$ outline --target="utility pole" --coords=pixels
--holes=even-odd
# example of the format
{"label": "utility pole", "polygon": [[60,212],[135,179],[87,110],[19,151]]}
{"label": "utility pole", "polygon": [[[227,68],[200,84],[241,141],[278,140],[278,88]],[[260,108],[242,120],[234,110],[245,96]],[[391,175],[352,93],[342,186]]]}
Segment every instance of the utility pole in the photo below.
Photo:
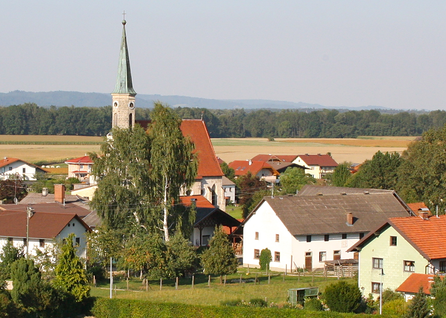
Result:
{"label": "utility pole", "polygon": [[28,259],[29,253],[29,222],[31,217],[33,216],[34,212],[32,207],[30,206],[28,206],[26,210],[27,214],[26,219],[27,220],[26,225],[26,259]]}

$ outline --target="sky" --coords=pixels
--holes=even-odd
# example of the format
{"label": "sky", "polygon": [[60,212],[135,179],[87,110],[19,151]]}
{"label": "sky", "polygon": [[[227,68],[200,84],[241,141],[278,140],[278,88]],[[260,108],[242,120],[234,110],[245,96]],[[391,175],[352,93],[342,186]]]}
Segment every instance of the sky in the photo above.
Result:
{"label": "sky", "polygon": [[35,92],[46,91],[69,91],[111,93],[115,85],[122,28],[123,11],[125,11],[126,27],[134,89],[140,94],[179,95],[216,99],[261,99],[311,103],[327,106],[380,106],[396,109],[446,109],[446,1],[376,0],[372,1],[268,0],[174,0],[154,1],[130,0],[126,1],[80,0],[74,1],[21,0],[17,1],[3,1],[0,13],[2,27],[0,40],[0,93],[18,90]]}

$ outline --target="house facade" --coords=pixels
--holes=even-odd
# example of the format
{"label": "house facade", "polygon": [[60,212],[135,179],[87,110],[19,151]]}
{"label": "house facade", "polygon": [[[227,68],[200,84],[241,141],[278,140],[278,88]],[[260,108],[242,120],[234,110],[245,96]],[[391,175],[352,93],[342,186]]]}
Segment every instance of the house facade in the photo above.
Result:
{"label": "house facade", "polygon": [[56,243],[66,239],[72,232],[75,236],[74,241],[77,247],[77,253],[79,257],[86,258],[86,251],[87,243],[86,234],[90,229],[87,224],[83,222],[79,216],[70,213],[60,214],[40,212],[33,212],[29,213],[20,211],[7,211],[0,211],[0,250],[9,241],[16,247],[22,249],[30,255],[36,255],[37,249],[42,252],[52,249]]}
{"label": "house facade", "polygon": [[269,163],[261,161],[245,160],[236,160],[228,164],[230,168],[234,169],[236,177],[244,176],[250,173],[255,176],[262,180],[265,180],[269,182],[274,182],[276,178],[279,174],[278,171],[273,168]]}
{"label": "house facade", "polygon": [[92,175],[91,174],[92,170],[93,162],[89,156],[85,155],[85,156],[68,160],[64,162],[68,165],[68,178],[78,178],[81,182],[86,183],[92,185],[96,183]]}
{"label": "house facade", "polygon": [[320,179],[324,177],[328,174],[333,173],[335,169],[338,165],[334,159],[328,154],[324,155],[320,154],[314,155],[304,154],[306,155],[299,155],[293,162],[299,165],[303,166],[307,168],[306,173],[310,174],[316,179]]}
{"label": "house facade", "polygon": [[258,266],[261,249],[267,248],[271,250],[272,256],[271,269],[291,271],[301,267],[310,270],[324,267],[327,262],[333,261],[341,263],[356,258],[355,252],[348,251],[349,247],[359,241],[364,235],[391,216],[410,216],[410,211],[394,196],[393,192],[388,193],[303,196],[265,197],[243,223],[243,260],[244,266]]}
{"label": "house facade", "polygon": [[37,166],[26,162],[20,159],[16,158],[12,158],[4,157],[0,162],[0,180],[5,180],[14,177],[25,180],[34,181],[36,180],[36,173],[46,173],[46,170]]}
{"label": "house facade", "polygon": [[381,282],[383,290],[388,288],[395,290],[414,273],[421,274],[437,274],[446,272],[446,216],[430,217],[425,213],[418,216],[399,218],[391,218],[378,227],[350,248],[351,252],[359,252],[359,265],[358,284],[364,296],[370,293],[379,294]]}

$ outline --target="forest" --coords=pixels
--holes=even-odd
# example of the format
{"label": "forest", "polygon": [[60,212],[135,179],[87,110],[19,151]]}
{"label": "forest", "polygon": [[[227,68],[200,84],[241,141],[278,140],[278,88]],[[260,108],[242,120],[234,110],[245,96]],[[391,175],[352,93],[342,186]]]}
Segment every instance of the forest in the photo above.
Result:
{"label": "forest", "polygon": [[[280,110],[276,111],[264,109],[251,110],[235,109],[210,110],[203,108],[178,107],[173,109],[182,119],[197,119],[201,118],[205,121],[211,137],[218,138],[262,137],[271,138],[352,138],[359,136],[418,136],[432,128],[437,129],[443,127],[446,123],[446,111],[440,110],[428,112],[413,112],[405,111],[394,113],[382,113],[376,110],[344,111],[327,109],[321,110]],[[41,107],[31,103],[4,107],[0,107],[0,134],[19,135],[70,135],[103,136],[111,130],[111,106],[97,107],[76,107],[72,106],[56,107]],[[150,119],[151,108],[136,108],[136,120],[145,120]]]}

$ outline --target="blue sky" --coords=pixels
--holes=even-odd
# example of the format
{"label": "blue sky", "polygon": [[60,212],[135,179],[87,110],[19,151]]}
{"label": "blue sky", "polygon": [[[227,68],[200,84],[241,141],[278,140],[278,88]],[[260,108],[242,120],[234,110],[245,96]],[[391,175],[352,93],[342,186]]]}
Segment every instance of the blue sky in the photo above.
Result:
{"label": "blue sky", "polygon": [[0,14],[2,23],[0,58],[0,93],[16,90],[35,91],[51,91],[60,90],[109,93],[113,90],[116,77],[121,31],[122,12],[126,10],[127,32],[134,86],[137,93],[146,94],[179,95],[219,99],[265,99],[322,104],[326,106],[362,106],[371,105],[402,109],[446,109],[446,1],[298,1],[231,0],[147,1],[38,1],[4,1]]}

